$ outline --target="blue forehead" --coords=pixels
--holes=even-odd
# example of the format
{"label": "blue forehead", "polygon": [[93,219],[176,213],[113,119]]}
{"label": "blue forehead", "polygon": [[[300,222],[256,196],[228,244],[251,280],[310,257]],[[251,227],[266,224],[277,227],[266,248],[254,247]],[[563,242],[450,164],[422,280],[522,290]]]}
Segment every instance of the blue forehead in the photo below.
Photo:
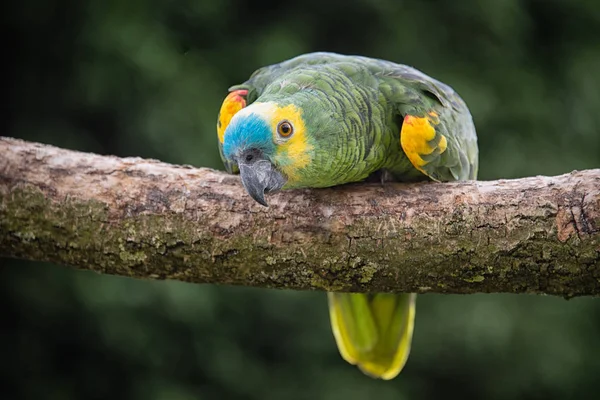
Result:
{"label": "blue forehead", "polygon": [[235,154],[250,148],[256,148],[261,150],[267,154],[271,154],[275,149],[272,139],[272,134],[270,126],[258,115],[254,113],[245,115],[241,115],[232,119],[224,134],[223,152],[226,158],[232,159]]}

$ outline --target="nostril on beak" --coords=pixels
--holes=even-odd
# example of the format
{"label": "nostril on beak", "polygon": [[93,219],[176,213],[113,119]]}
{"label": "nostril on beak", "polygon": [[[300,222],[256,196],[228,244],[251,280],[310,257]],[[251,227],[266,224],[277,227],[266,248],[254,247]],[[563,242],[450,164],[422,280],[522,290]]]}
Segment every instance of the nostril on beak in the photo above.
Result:
{"label": "nostril on beak", "polygon": [[254,163],[259,161],[259,160],[263,159],[261,151],[255,148],[253,148],[245,151],[240,154],[238,160],[239,158],[240,162],[248,165],[254,164]]}

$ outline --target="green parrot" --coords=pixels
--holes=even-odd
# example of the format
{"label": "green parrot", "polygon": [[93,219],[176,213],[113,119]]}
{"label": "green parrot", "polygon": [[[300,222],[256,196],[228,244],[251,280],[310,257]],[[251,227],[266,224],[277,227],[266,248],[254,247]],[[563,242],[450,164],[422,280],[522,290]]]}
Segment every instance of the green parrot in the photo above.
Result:
{"label": "green parrot", "polygon": [[[426,180],[445,181],[476,179],[478,167],[478,144],[472,117],[464,101],[448,86],[411,67],[377,59],[321,52],[302,55],[281,63],[264,67],[254,72],[246,82],[232,87],[222,105],[217,122],[220,155],[228,172],[240,174],[244,188],[253,199],[266,207],[265,194],[292,188],[320,188],[377,178],[388,177],[401,182]],[[396,377],[404,367],[410,351],[414,325],[416,294],[390,294],[328,293],[329,313],[333,333],[341,356],[369,376],[388,380]]]}

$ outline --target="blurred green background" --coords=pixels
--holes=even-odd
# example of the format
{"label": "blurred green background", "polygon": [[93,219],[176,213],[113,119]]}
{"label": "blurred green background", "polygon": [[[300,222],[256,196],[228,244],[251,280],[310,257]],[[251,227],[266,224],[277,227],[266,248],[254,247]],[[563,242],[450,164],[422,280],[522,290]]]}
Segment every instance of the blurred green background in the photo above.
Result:
{"label": "blurred green background", "polygon": [[[480,179],[556,174],[600,166],[600,8],[595,0],[560,1],[468,0],[454,2],[377,0],[284,2],[212,1],[19,0],[1,3],[4,34],[3,134],[95,153],[158,158],[163,161],[221,168],[215,134],[216,115],[229,86],[244,81],[256,68],[307,52],[321,50],[377,57],[411,65],[456,88],[472,109],[480,140]],[[403,374],[391,382],[372,380],[341,360],[329,328],[325,293],[283,291],[134,280],[0,258],[1,355],[2,397],[9,399],[360,399],[436,399],[440,398],[527,399],[597,398],[600,387],[600,305],[598,300],[519,295],[419,296],[413,351]]]}

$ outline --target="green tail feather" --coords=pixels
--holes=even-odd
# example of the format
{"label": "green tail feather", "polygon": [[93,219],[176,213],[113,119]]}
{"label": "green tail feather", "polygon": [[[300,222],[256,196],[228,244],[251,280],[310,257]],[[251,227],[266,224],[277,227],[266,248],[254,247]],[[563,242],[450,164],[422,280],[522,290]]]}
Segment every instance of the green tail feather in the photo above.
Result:
{"label": "green tail feather", "polygon": [[332,329],[340,352],[343,358],[350,363],[356,365],[366,374],[376,378],[391,379],[398,375],[404,366],[410,352],[414,323],[416,294],[367,294],[345,293],[328,293],[329,306]]}

